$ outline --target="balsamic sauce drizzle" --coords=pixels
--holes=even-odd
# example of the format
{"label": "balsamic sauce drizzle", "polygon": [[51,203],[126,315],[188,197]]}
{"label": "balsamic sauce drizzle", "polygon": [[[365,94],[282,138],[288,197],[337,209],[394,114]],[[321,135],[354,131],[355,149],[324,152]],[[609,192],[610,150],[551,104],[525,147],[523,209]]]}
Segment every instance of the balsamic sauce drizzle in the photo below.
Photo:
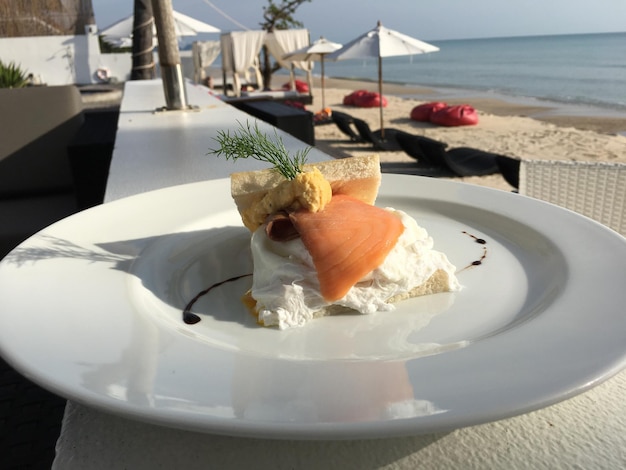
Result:
{"label": "balsamic sauce drizzle", "polygon": [[472,267],[481,265],[487,256],[487,241],[472,234],[466,231],[462,231],[462,233],[472,238],[477,244],[483,245],[482,250],[482,254],[480,258],[470,263],[469,265],[458,271],[459,272],[463,271]]}
{"label": "balsamic sauce drizzle", "polygon": [[236,276],[219,282],[214,284],[198,293],[191,301],[187,304],[182,313],[182,318],[184,323],[191,325],[195,324],[201,321],[200,316],[192,312],[193,305],[203,296],[209,293],[213,289],[222,285],[229,282],[233,282],[237,280],[241,279],[245,277],[252,276],[252,273],[248,273],[242,275]]}
{"label": "balsamic sauce drizzle", "polygon": [[[219,282],[214,284],[198,293],[185,307],[182,313],[182,319],[185,324],[192,325],[201,321],[201,317],[191,311],[195,303],[203,296],[207,294],[212,290],[226,283],[236,281],[245,277],[252,276],[252,272],[247,274],[239,275]],[[482,250],[482,254],[480,258],[472,262],[464,268],[458,271],[460,272],[473,267],[481,265],[487,256],[487,241],[472,234],[466,231],[462,231],[462,233],[472,238],[478,244],[483,245]]]}

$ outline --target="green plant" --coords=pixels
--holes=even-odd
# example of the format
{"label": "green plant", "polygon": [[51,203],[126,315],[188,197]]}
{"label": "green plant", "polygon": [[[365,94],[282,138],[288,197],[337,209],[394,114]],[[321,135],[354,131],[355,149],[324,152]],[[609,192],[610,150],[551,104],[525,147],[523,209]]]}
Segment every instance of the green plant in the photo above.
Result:
{"label": "green plant", "polygon": [[273,168],[289,180],[295,179],[298,173],[302,173],[302,167],[305,163],[310,148],[298,151],[294,156],[290,156],[282,140],[275,130],[275,140],[273,141],[260,131],[256,122],[253,127],[248,121],[245,125],[238,121],[239,130],[232,133],[228,131],[219,131],[215,139],[220,145],[220,149],[209,149],[209,154],[224,155],[226,159],[251,158],[272,164]]}
{"label": "green plant", "polygon": [[128,53],[132,52],[132,47],[117,47],[104,40],[104,36],[98,36],[99,44],[101,53]]}
{"label": "green plant", "polygon": [[28,83],[26,71],[22,70],[21,67],[13,62],[6,64],[0,61],[0,88],[18,88],[25,87]]}
{"label": "green plant", "polygon": [[[268,5],[263,7],[263,22],[259,24],[264,31],[272,32],[276,30],[282,30],[302,27],[303,23],[295,19],[294,15],[298,7],[307,2],[311,2],[313,0],[268,0]],[[265,87],[269,89],[273,73],[282,67],[276,62],[272,65],[269,51],[266,45],[263,45],[262,52],[261,70],[263,77]]]}

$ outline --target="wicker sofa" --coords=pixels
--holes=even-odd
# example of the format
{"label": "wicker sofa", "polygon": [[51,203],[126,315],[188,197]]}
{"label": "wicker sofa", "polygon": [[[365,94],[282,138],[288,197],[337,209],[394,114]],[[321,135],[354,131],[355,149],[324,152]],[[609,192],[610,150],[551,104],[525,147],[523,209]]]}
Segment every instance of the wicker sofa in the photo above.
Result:
{"label": "wicker sofa", "polygon": [[0,215],[0,259],[22,241],[48,225],[80,210],[101,202],[116,131],[118,110],[107,113],[84,112],[79,88],[72,86],[32,87],[17,89],[0,89]]}

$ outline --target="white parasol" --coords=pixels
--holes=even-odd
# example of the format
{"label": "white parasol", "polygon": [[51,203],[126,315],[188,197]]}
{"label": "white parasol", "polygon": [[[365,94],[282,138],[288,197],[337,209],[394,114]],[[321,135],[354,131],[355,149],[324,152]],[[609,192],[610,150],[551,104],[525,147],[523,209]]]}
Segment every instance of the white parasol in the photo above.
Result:
{"label": "white parasol", "polygon": [[[128,47],[132,45],[133,29],[133,23],[134,17],[132,14],[103,29],[100,33],[107,42],[117,45],[119,47]],[[176,37],[189,36],[195,36],[199,33],[220,33],[219,29],[213,26],[173,10],[174,26]],[[152,25],[153,35],[156,39],[156,28],[153,21]]]}
{"label": "white parasol", "polygon": [[378,58],[378,86],[381,99],[380,110],[380,118],[381,138],[384,138],[383,113],[382,86],[382,58],[390,57],[429,53],[438,51],[440,49],[435,46],[390,29],[385,28],[379,20],[376,28],[360,36],[347,44],[340,49],[328,55],[328,59],[335,60]]}
{"label": "white parasol", "polygon": [[298,61],[320,61],[321,65],[321,78],[322,100],[322,109],[325,109],[324,82],[325,78],[324,67],[324,62],[325,56],[341,48],[342,44],[334,43],[322,37],[320,39],[309,45],[303,48],[296,50],[284,55],[283,59]]}

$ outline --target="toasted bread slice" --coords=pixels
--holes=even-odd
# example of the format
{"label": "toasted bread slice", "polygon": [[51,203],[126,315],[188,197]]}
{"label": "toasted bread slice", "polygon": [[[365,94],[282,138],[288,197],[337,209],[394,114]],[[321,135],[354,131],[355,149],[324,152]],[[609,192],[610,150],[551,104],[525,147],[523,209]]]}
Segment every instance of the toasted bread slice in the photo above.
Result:
{"label": "toasted bread slice", "polygon": [[[316,167],[331,185],[333,194],[345,194],[370,204],[375,202],[381,182],[380,162],[377,155],[363,157],[354,157],[327,161],[305,165],[305,168]],[[256,171],[235,173],[231,175],[231,193],[240,213],[244,212],[263,198],[269,190],[279,185],[285,179],[278,173],[271,170]],[[443,269],[437,269],[432,275],[419,286],[415,286],[407,292],[399,294],[387,300],[390,303],[396,303],[409,298],[442,292],[451,291],[451,275]],[[271,319],[269,324],[259,314],[260,307],[256,303],[249,290],[244,297],[244,303],[257,318],[260,324],[267,326],[277,325]],[[352,309],[336,304],[330,304],[312,314],[315,318],[324,316],[340,314],[353,311]]]}
{"label": "toasted bread slice", "polygon": [[[450,277],[448,273],[442,269],[438,269],[422,284],[415,287],[406,293],[397,295],[387,300],[388,303],[395,304],[401,301],[415,297],[445,292],[450,292]],[[327,316],[355,313],[355,310],[341,305],[333,304],[325,307],[317,311],[313,314],[313,318],[319,318]],[[245,297],[247,300],[247,305],[253,315],[257,317],[258,323],[264,326],[276,326],[273,324],[267,324],[259,317],[259,313],[256,308],[256,303],[248,290]]]}
{"label": "toasted bread slice", "polygon": [[[316,167],[331,185],[333,194],[346,194],[372,205],[376,199],[381,180],[380,164],[378,155],[360,157],[352,157],[307,164],[303,168]],[[284,177],[275,171],[268,169],[256,171],[232,173],[231,178],[231,194],[240,213],[244,211],[262,199],[270,189],[284,181]]]}

